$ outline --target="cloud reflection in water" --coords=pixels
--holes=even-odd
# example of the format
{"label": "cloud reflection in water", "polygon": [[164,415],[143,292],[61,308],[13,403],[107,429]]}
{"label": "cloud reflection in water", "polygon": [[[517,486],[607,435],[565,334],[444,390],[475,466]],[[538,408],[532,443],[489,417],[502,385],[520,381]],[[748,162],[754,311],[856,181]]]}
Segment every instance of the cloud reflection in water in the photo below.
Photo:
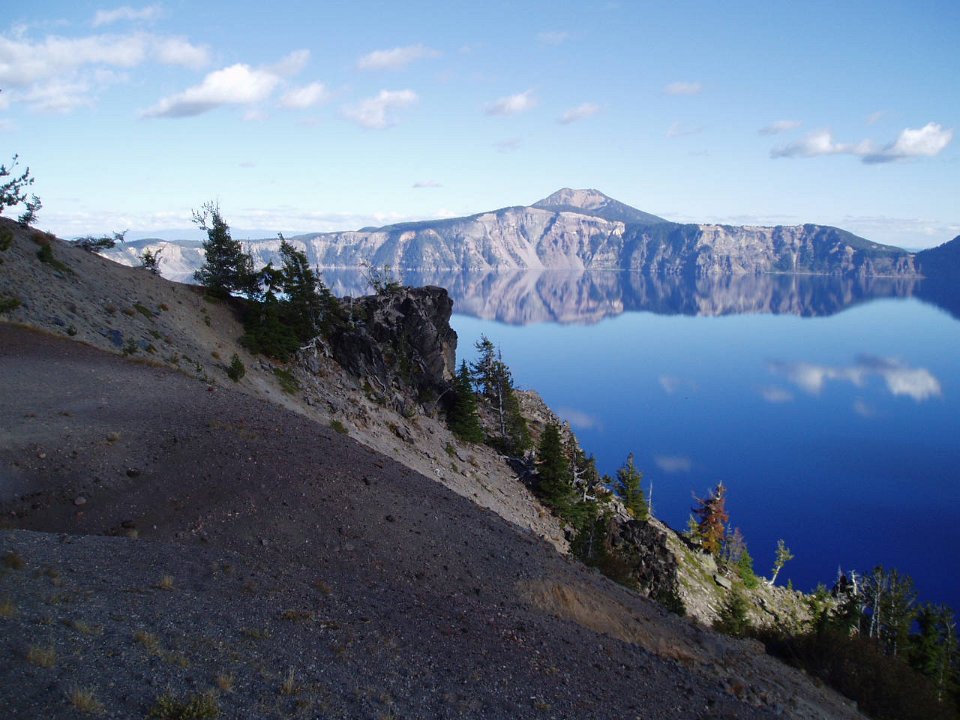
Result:
{"label": "cloud reflection in water", "polygon": [[862,388],[870,377],[880,377],[893,396],[908,396],[918,403],[942,395],[941,383],[927,368],[911,367],[896,358],[883,358],[865,354],[857,357],[853,366],[839,367],[802,362],[773,361],[768,364],[769,371],[786,378],[790,382],[810,394],[819,395],[828,381],[848,382]]}

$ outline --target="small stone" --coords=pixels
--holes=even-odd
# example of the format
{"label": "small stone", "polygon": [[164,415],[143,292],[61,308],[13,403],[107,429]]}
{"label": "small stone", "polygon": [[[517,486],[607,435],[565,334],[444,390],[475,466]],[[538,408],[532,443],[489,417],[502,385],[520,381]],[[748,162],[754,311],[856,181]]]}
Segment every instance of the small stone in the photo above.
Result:
{"label": "small stone", "polygon": [[733,586],[730,580],[718,574],[714,574],[714,580],[718,586],[722,587],[728,590],[731,590]]}
{"label": "small stone", "polygon": [[141,476],[141,470],[134,468],[128,468],[126,471],[126,475],[131,478],[135,478]]}
{"label": "small stone", "polygon": [[385,516],[385,520],[388,522],[393,522],[395,521],[395,517],[393,515],[389,514]]}
{"label": "small stone", "polygon": [[87,503],[87,499],[83,496],[78,496],[74,499],[73,504],[76,506],[82,506],[86,504]]}

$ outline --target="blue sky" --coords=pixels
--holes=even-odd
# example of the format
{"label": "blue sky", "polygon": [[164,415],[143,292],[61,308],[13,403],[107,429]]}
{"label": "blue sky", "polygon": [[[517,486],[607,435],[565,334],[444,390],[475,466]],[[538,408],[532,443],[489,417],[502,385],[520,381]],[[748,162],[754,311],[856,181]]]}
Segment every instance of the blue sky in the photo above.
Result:
{"label": "blue sky", "polygon": [[536,2],[260,2],[200,3],[178,0],[126,5],[41,1],[5,8],[0,45],[0,163],[17,153],[36,179],[34,189],[44,202],[39,225],[66,236],[129,229],[134,233],[190,228],[191,209],[215,198],[229,223],[241,233],[351,229],[403,220],[462,215],[509,205],[529,204],[561,187],[593,187],[642,210],[679,221],[742,224],[834,224],[873,240],[908,247],[936,246],[960,233],[960,153],[954,130],[960,126],[960,2],[940,2]]}

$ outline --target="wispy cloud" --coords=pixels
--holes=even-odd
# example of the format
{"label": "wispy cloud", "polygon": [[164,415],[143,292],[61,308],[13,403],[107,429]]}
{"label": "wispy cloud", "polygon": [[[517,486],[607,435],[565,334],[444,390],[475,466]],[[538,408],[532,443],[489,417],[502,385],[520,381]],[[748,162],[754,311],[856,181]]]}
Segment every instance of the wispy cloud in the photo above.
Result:
{"label": "wispy cloud", "polygon": [[913,158],[937,156],[952,141],[954,130],[944,128],[938,123],[931,122],[921,128],[914,129],[908,128],[904,129],[895,140],[879,147],[871,140],[864,140],[854,144],[836,142],[828,129],[814,132],[797,142],[779,146],[772,149],[770,154],[772,158],[806,158],[832,155],[849,154],[860,158],[865,164],[878,164]]}
{"label": "wispy cloud", "polygon": [[383,129],[394,125],[393,115],[394,111],[416,103],[419,99],[418,95],[410,89],[394,91],[381,90],[377,96],[363,100],[355,105],[349,106],[343,109],[344,116],[352,120],[363,127],[373,129]]}
{"label": "wispy cloud", "polygon": [[693,462],[689,457],[681,456],[655,456],[654,461],[658,468],[662,471],[669,474],[688,472],[692,469]]}
{"label": "wispy cloud", "polygon": [[488,104],[485,109],[485,114],[493,116],[510,116],[526,112],[539,104],[531,89],[524,92],[500,98],[492,103]]}
{"label": "wispy cloud", "polygon": [[758,130],[758,134],[766,136],[783,133],[800,127],[802,123],[796,120],[778,120]]}
{"label": "wispy cloud", "polygon": [[361,57],[357,62],[357,69],[362,70],[394,70],[403,68],[416,60],[439,57],[441,53],[422,44],[373,51]]}
{"label": "wispy cloud", "polygon": [[595,115],[600,111],[600,107],[597,103],[587,102],[567,110],[558,118],[558,122],[562,124],[570,124]]}
{"label": "wispy cloud", "polygon": [[559,407],[556,411],[559,416],[571,424],[571,426],[578,429],[591,429],[601,427],[601,423],[598,418],[588,413],[569,407]]}
{"label": "wispy cloud", "polygon": [[521,148],[522,144],[522,140],[519,138],[513,137],[515,138],[507,138],[496,142],[494,145],[500,152],[505,153],[515,152]]}
{"label": "wispy cloud", "polygon": [[112,10],[101,10],[97,11],[92,22],[93,27],[98,27],[122,21],[151,21],[157,19],[162,13],[162,8],[158,5],[152,5],[138,9],[127,6],[123,6]]}
{"label": "wispy cloud", "polygon": [[673,376],[667,375],[662,375],[657,379],[662,388],[668,395],[672,395],[680,391],[691,392],[695,392],[699,389],[694,381]]}
{"label": "wispy cloud", "polygon": [[209,51],[182,38],[139,33],[128,35],[95,35],[73,38],[48,36],[38,41],[20,35],[0,38],[0,83],[10,103],[23,102],[34,110],[64,112],[93,103],[99,90],[126,79],[125,73],[149,61],[198,68],[209,63]]}
{"label": "wispy cloud", "polygon": [[441,183],[431,180],[427,180],[423,181],[418,181],[413,183],[412,187],[416,189],[427,189],[438,188],[443,187]]}
{"label": "wispy cloud", "polygon": [[280,104],[284,107],[292,109],[305,109],[321,103],[325,101],[329,98],[329,94],[324,84],[319,82],[315,82],[304,86],[292,88],[281,97]]}
{"label": "wispy cloud", "polygon": [[887,110],[881,110],[870,114],[866,119],[866,123],[869,125],[873,125],[877,123],[883,116],[887,114]]}
{"label": "wispy cloud", "polygon": [[687,136],[697,134],[702,131],[702,127],[698,126],[688,126],[684,125],[678,121],[674,121],[664,135],[668,138],[673,138]]}
{"label": "wispy cloud", "polygon": [[538,33],[537,37],[539,42],[543,45],[554,46],[558,46],[565,42],[569,37],[569,33],[562,31],[546,31]]}
{"label": "wispy cloud", "polygon": [[692,82],[678,81],[666,85],[663,89],[664,94],[676,96],[690,96],[702,93],[702,85],[698,82]]}
{"label": "wispy cloud", "polygon": [[763,387],[760,391],[762,397],[767,403],[778,404],[794,401],[794,397],[792,393],[782,388],[776,387]]}
{"label": "wispy cloud", "polygon": [[882,378],[888,392],[894,396],[907,396],[918,402],[943,394],[939,380],[927,368],[913,368],[896,359],[864,355],[858,357],[853,365],[844,367],[831,366],[800,362],[791,363],[775,362],[769,364],[770,371],[780,375],[810,394],[820,395],[828,381],[847,382],[857,387],[863,387],[871,376]]}

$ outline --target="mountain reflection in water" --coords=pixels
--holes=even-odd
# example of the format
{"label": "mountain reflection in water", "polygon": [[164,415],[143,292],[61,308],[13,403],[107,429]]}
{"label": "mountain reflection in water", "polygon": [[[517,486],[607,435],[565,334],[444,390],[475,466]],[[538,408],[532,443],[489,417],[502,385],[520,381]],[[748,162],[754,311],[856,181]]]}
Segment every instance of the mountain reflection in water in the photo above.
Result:
{"label": "mountain reflection in water", "polygon": [[[932,281],[912,278],[848,277],[763,274],[689,277],[670,275],[655,276],[630,271],[524,271],[492,273],[424,272],[409,270],[396,273],[405,286],[437,285],[446,288],[453,299],[455,313],[515,325],[525,325],[543,322],[589,324],[627,312],[649,312],[664,315],[717,316],[739,314],[781,314],[805,317],[830,316],[847,308],[873,299],[916,297],[949,309],[950,302],[941,300],[950,288],[933,286]],[[323,280],[337,296],[355,296],[369,293],[371,288],[360,272],[351,270],[323,270]]]}

